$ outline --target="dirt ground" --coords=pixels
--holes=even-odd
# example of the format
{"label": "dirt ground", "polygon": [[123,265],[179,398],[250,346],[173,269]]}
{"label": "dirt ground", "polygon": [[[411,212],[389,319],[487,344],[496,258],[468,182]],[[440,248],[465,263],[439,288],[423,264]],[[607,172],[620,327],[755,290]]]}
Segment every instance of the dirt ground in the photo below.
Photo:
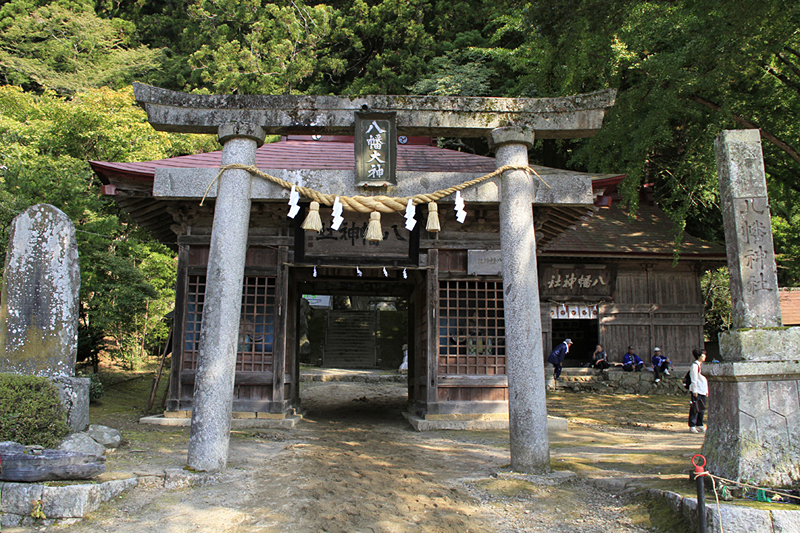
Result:
{"label": "dirt ground", "polygon": [[[685,420],[689,397],[648,397],[581,394],[566,392],[548,394],[549,413],[569,418],[569,432],[550,432],[552,469],[557,472],[574,472],[577,477],[534,477],[510,474],[507,431],[438,431],[421,433],[413,431],[401,415],[406,399],[404,385],[327,382],[304,384],[302,393],[306,417],[294,430],[238,430],[232,434],[228,469],[204,486],[171,490],[139,487],[106,504],[78,524],[39,526],[33,530],[80,532],[110,531],[122,533],[204,531],[227,532],[514,532],[685,532],[684,524],[633,491],[615,492],[599,488],[595,478],[632,480],[644,487],[662,487],[690,494],[694,486],[687,478],[690,456],[699,451],[704,436],[688,434]],[[123,446],[109,454],[106,479],[131,475],[160,474],[167,468],[185,467],[189,429],[141,425],[137,423],[147,397],[149,378],[145,377],[108,387],[102,403],[92,408],[92,423],[109,425],[123,431]],[[29,529],[9,528],[11,532]]]}

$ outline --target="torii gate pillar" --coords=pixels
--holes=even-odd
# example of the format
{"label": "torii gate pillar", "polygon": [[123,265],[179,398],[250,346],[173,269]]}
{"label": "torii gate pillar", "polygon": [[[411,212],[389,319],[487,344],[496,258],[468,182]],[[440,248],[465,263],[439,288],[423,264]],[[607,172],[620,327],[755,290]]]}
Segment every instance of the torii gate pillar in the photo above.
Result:
{"label": "torii gate pillar", "polygon": [[[549,444],[543,359],[540,355],[542,344],[542,330],[539,299],[535,235],[532,210],[534,187],[530,173],[518,170],[505,172],[501,186],[501,201],[499,207],[507,366],[511,468],[515,471],[531,473],[547,473],[550,468]],[[496,165],[528,165],[528,149],[533,146],[534,132],[527,128],[508,127],[492,130],[490,139],[496,152]]]}
{"label": "torii gate pillar", "polygon": [[[245,170],[227,170],[219,178],[208,261],[207,275],[214,278],[215,282],[207,284],[194,390],[191,429],[187,462],[189,467],[203,471],[216,471],[224,469],[227,463],[240,315],[251,203],[251,174]],[[243,123],[223,125],[219,127],[219,142],[223,144],[222,165],[237,164],[254,165],[258,146],[262,145],[266,134],[260,126]]]}

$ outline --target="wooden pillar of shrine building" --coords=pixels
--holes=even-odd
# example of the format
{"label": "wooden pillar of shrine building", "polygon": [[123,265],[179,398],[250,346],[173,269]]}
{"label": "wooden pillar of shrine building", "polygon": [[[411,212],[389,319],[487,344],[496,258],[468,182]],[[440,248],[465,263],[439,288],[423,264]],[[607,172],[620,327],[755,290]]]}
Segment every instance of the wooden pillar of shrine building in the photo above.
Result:
{"label": "wooden pillar of shrine building", "polygon": [[[536,186],[529,172],[518,168],[460,192],[471,220],[458,223],[450,213],[456,195],[440,198],[441,231],[425,232],[422,212],[416,229],[404,230],[403,213],[382,215],[384,241],[370,244],[358,231],[367,216],[346,212],[353,242],[364,247],[351,256],[338,246],[329,222],[330,206],[322,205],[325,232],[319,234],[299,228],[308,199],[300,199],[298,220],[287,219],[288,183],[343,197],[386,195],[404,198],[446,189],[490,172],[478,167],[432,172],[410,162],[416,155],[398,145],[396,186],[383,178],[372,184],[356,179],[355,172],[312,164],[306,169],[259,163],[253,131],[269,135],[354,135],[357,114],[369,109],[368,126],[383,131],[379,117],[392,116],[399,139],[413,136],[490,137],[498,147],[497,164],[527,165],[527,151],[534,138],[574,138],[595,135],[615,97],[613,92],[549,99],[453,98],[407,97],[217,96],[190,95],[134,84],[134,95],[156,130],[219,134],[224,146],[222,164],[243,163],[284,181],[280,183],[252,177],[247,170],[226,170],[213,186],[220,168],[155,168],[152,194],[177,223],[179,253],[175,348],[182,362],[173,365],[170,409],[193,411],[189,464],[200,471],[225,468],[231,413],[250,412],[257,418],[281,420],[299,406],[296,323],[299,295],[323,282],[331,289],[394,291],[408,299],[410,308],[409,391],[412,417],[423,422],[505,417],[512,429],[512,463],[517,470],[544,471],[548,462],[540,312],[536,267],[536,237],[532,212],[534,207],[566,210],[573,221],[594,206],[591,182],[587,175],[561,171],[547,177],[547,186]],[[353,278],[356,268],[364,277]]]}

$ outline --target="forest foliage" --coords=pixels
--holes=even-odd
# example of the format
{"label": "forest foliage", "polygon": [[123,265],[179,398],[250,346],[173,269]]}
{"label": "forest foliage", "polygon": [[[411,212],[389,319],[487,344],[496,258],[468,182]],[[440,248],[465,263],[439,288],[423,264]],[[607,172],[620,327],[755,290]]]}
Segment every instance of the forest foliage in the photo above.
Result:
{"label": "forest foliage", "polygon": [[[584,171],[627,174],[622,186],[626,201],[635,210],[641,185],[652,184],[657,202],[675,222],[676,246],[683,230],[702,238],[722,242],[713,140],[723,129],[756,128],[761,129],[781,286],[800,285],[800,3],[775,0],[748,0],[723,4],[709,0],[527,0],[450,0],[189,0],[117,2],[106,0],[0,0],[0,163],[0,220],[6,227],[15,213],[36,202],[48,202],[64,210],[78,226],[84,285],[82,289],[86,350],[96,349],[98,339],[111,335],[133,356],[146,330],[163,339],[160,315],[169,308],[175,267],[171,250],[151,239],[100,193],[87,160],[127,161],[146,160],[215,149],[212,139],[153,132],[131,98],[130,82],[137,80],[170,89],[202,93],[249,94],[412,94],[526,97],[564,96],[615,87],[619,95],[599,134],[590,139],[537,141],[530,158],[541,164]],[[442,140],[463,150],[487,152],[482,140]],[[720,286],[714,279],[706,279],[706,287]]]}

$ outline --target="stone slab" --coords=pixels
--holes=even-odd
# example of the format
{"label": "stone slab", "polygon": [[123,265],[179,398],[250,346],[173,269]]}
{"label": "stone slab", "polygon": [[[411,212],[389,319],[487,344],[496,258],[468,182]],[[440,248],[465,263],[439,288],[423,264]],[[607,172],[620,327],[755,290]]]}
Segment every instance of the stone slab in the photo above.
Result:
{"label": "stone slab", "polygon": [[[508,419],[474,419],[470,418],[456,419],[429,419],[420,417],[411,413],[403,412],[402,414],[416,431],[451,430],[509,430],[509,423]],[[568,431],[568,420],[563,418],[547,416],[547,425],[548,431]]]}
{"label": "stone slab", "polygon": [[212,485],[220,482],[220,475],[212,473],[194,472],[184,469],[172,468],[174,469],[165,469],[164,474],[163,487],[169,490],[190,488],[191,487],[199,487]]}
{"label": "stone slab", "polygon": [[397,112],[396,122],[398,134],[407,136],[482,137],[498,127],[523,126],[532,130],[537,138],[570,138],[591,137],[600,129],[606,110],[615,104],[616,90],[608,90],[574,96],[551,98],[492,98],[470,97],[394,96],[383,95],[369,96],[226,95],[198,95],[167,90],[134,82],[134,93],[137,103],[145,108],[150,123],[156,130],[216,134],[220,125],[230,123],[251,123],[262,127],[267,134],[301,134],[354,135],[355,111]]}
{"label": "stone slab", "polygon": [[720,353],[723,361],[765,361],[800,360],[800,327],[777,327],[773,328],[759,328],[730,330],[719,334],[719,341]]}
{"label": "stone slab", "polygon": [[20,482],[31,482],[64,480],[89,479],[105,472],[105,456],[65,449],[54,450],[37,447],[28,447],[12,442],[2,442],[0,446],[0,457],[2,461],[2,467],[0,471],[0,479],[7,481]]}
{"label": "stone slab", "polygon": [[61,401],[65,408],[67,416],[66,422],[72,432],[79,432],[85,430],[89,423],[90,386],[92,381],[88,378],[69,377],[63,376],[52,380],[58,389]]}
{"label": "stone slab", "polygon": [[74,376],[76,356],[80,275],[74,225],[66,214],[54,207],[46,204],[39,204],[29,208],[12,220],[2,288],[2,304],[0,308],[0,372],[34,375],[54,378]]}
{"label": "stone slab", "polygon": [[[262,418],[246,419],[231,419],[231,429],[263,428],[280,429],[292,429],[302,420],[302,416],[287,416],[283,419]],[[191,427],[191,418],[165,417],[162,415],[141,417],[138,423],[153,425],[177,427]]]}
{"label": "stone slab", "polygon": [[118,448],[122,441],[122,434],[116,429],[101,425],[91,425],[86,432],[88,436],[106,448]]}
{"label": "stone slab", "polygon": [[[706,520],[708,533],[783,533],[800,531],[800,511],[790,510],[775,510],[757,509],[743,505],[721,504],[717,506],[713,499],[706,496]],[[670,511],[683,516],[696,531],[698,526],[697,513],[697,498],[689,497],[673,492],[656,489],[648,489],[647,494],[650,498],[663,501]]]}
{"label": "stone slab", "polygon": [[0,525],[10,527],[22,525],[34,525],[30,515],[32,508],[32,502],[41,502],[41,509],[48,521],[57,520],[64,524],[74,523],[74,519],[81,518],[97,509],[99,505],[117,496],[123,492],[137,486],[138,482],[137,477],[119,480],[113,480],[95,484],[56,485],[52,486],[26,483],[0,483],[0,508],[2,508],[2,521]]}
{"label": "stone slab", "polygon": [[554,471],[543,474],[529,474],[507,471],[498,471],[494,473],[498,479],[510,479],[526,481],[535,485],[552,487],[570,483],[577,481],[578,477],[576,473],[569,471]]}
{"label": "stone slab", "polygon": [[800,511],[791,511],[775,510],[771,512],[772,518],[773,533],[793,533],[800,532]]}

